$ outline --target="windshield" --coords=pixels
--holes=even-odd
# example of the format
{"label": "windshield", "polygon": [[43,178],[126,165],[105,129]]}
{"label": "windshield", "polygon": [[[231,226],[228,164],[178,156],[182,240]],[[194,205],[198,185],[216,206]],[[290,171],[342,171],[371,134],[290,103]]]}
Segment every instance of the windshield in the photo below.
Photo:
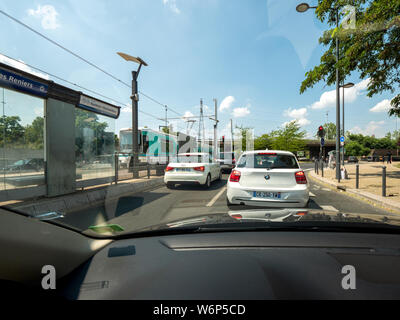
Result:
{"label": "windshield", "polygon": [[365,1],[314,0],[307,4],[294,0],[231,1],[173,0],[119,0],[52,1],[4,0],[0,4],[0,27],[2,31],[0,55],[0,209],[59,225],[93,237],[136,236],[139,232],[182,230],[184,226],[218,225],[244,227],[247,221],[262,224],[275,223],[300,225],[306,222],[317,227],[327,223],[358,224],[365,231],[365,225],[398,225],[397,216],[400,211],[400,48],[400,1],[369,0]]}

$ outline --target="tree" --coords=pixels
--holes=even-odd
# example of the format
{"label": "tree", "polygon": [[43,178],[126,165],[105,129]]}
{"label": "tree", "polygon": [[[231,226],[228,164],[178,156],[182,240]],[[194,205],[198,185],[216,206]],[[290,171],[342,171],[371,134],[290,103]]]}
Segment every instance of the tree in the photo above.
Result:
{"label": "tree", "polygon": [[364,146],[357,141],[351,141],[347,143],[345,148],[346,150],[346,155],[351,156],[358,156],[367,155],[370,153],[370,149]]}
{"label": "tree", "polygon": [[35,149],[43,149],[44,147],[44,118],[42,117],[37,117],[33,120],[32,124],[26,126],[25,129],[25,138],[30,148]]}
{"label": "tree", "polygon": [[260,150],[271,149],[272,145],[272,139],[270,135],[271,134],[263,134],[255,139],[254,142],[254,149],[256,150]]}
{"label": "tree", "polygon": [[2,116],[0,119],[0,138],[1,146],[4,147],[4,145],[11,144],[14,146],[24,143],[24,139],[25,129],[20,123],[21,120],[19,116]]}
{"label": "tree", "polygon": [[[329,140],[333,140],[336,139],[336,126],[334,123],[330,122],[326,123],[323,126],[325,133],[325,139]],[[318,137],[317,133],[315,136]]]}
{"label": "tree", "polygon": [[75,108],[75,119],[76,139],[75,144],[76,156],[82,158],[84,154],[89,155],[89,157],[97,156],[103,154],[105,149],[104,148],[109,146],[114,145],[115,142],[113,133],[110,139],[110,134],[105,131],[108,126],[107,122],[100,122],[97,114],[90,112],[77,108]]}
{"label": "tree", "polygon": [[[338,30],[332,29],[325,31],[319,42],[328,47],[320,60],[320,64],[306,73],[306,77],[300,88],[300,94],[320,81],[325,81],[328,86],[335,83],[336,66],[338,67],[340,83],[349,75],[355,71],[359,72],[362,79],[370,78],[367,90],[367,96],[371,97],[386,91],[395,92],[400,84],[400,1],[378,0],[353,0],[352,4],[356,9],[356,29],[346,29],[342,24]],[[319,0],[316,11],[317,17],[321,22],[327,21],[329,25],[335,26],[335,12],[332,8],[347,4],[346,0]],[[389,115],[400,116],[400,93],[391,100]],[[339,52],[340,60],[336,63],[335,52],[336,36],[340,39]],[[345,10],[341,10],[342,18]]]}
{"label": "tree", "polygon": [[284,150],[294,152],[304,150],[305,146],[304,139],[306,135],[306,131],[300,131],[300,127],[296,120],[290,122],[285,125],[285,127],[271,132],[272,139],[272,143],[271,145],[272,149],[277,150]]}

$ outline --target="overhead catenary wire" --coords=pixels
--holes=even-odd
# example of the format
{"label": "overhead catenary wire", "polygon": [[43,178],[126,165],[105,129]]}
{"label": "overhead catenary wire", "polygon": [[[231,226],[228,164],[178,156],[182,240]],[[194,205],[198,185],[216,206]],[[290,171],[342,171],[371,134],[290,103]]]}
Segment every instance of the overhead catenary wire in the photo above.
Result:
{"label": "overhead catenary wire", "polygon": [[[131,85],[123,81],[105,70],[76,53],[48,37],[40,32],[29,26],[18,19],[14,17],[0,9],[0,13],[17,23],[31,31],[41,37],[58,47],[72,55],[82,61],[88,64],[103,73],[115,80],[128,87],[128,88],[132,88]],[[167,104],[163,104],[150,96],[140,91],[139,93],[156,103],[164,107]],[[168,107],[169,110],[181,116],[181,114],[172,109],[173,108]]]}
{"label": "overhead catenary wire", "polygon": [[[38,71],[44,74],[77,87],[81,89],[92,93],[98,96],[108,100],[111,102],[114,102],[123,105],[127,105],[127,103],[125,103],[121,102],[116,99],[106,96],[91,89],[89,89],[80,85],[70,81],[62,78],[62,77],[55,75],[37,67],[33,66],[29,64],[16,59],[2,53],[0,53],[3,56],[18,63],[22,64],[30,68]],[[144,111],[141,110],[137,110],[141,113],[151,117],[157,120],[164,120]]]}

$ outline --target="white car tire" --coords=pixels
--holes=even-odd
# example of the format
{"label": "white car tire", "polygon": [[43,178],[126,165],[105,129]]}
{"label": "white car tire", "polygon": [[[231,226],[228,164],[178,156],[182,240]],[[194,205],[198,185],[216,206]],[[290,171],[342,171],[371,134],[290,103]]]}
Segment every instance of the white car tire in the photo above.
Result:
{"label": "white car tire", "polygon": [[206,189],[210,188],[211,184],[211,177],[209,173],[207,176],[207,178],[205,184],[203,185]]}
{"label": "white car tire", "polygon": [[173,189],[175,186],[176,185],[170,182],[168,182],[167,184],[166,182],[166,187],[169,189]]}

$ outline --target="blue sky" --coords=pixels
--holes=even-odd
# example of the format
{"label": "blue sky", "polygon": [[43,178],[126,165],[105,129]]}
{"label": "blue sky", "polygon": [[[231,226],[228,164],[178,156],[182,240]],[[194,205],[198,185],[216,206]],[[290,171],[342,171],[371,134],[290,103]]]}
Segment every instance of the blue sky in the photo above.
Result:
{"label": "blue sky", "polygon": [[[299,88],[306,72],[318,63],[324,48],[318,44],[318,38],[327,27],[316,19],[312,11],[300,14],[294,10],[299,1],[285,0],[122,0],[115,1],[87,0],[34,1],[30,0],[3,0],[0,4],[0,9],[14,16],[126,82],[131,82],[130,70],[136,66],[121,59],[115,52],[120,51],[142,57],[150,66],[142,68],[139,80],[139,90],[166,104],[182,115],[198,115],[200,97],[208,108],[206,114],[213,113],[213,97],[218,100],[221,135],[227,132],[230,119],[237,125],[253,127],[257,135],[276,129],[286,122],[297,118],[311,136],[327,118],[334,122],[335,114],[334,87],[328,87],[321,83],[300,96]],[[0,52],[108,96],[117,101],[129,104],[129,89],[0,14],[0,29],[2,33]],[[396,120],[387,116],[386,108],[394,94],[388,93],[370,98],[365,97],[366,80],[355,74],[347,79],[357,84],[355,88],[348,90],[345,96],[346,118],[346,130],[379,136],[395,129]],[[158,118],[164,118],[164,108],[141,95],[138,108]],[[122,105],[123,111],[116,123],[116,129],[130,127],[131,115],[129,107]],[[156,128],[165,122],[140,113],[138,125]],[[182,119],[172,121],[175,129],[186,130],[186,122]],[[211,130],[213,123],[206,118],[205,125]],[[169,117],[181,117],[170,112]]]}

